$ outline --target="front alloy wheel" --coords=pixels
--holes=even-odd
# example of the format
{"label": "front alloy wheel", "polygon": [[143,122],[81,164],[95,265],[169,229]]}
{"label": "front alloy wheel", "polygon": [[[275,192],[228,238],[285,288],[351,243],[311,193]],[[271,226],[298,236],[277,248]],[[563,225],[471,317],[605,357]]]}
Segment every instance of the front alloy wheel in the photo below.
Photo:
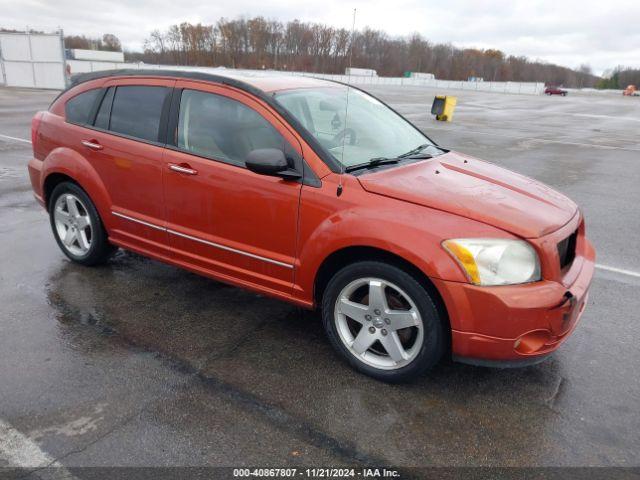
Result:
{"label": "front alloy wheel", "polygon": [[423,325],[421,315],[411,298],[398,286],[379,278],[362,278],[353,281],[343,288],[336,303],[334,314],[340,339],[347,347],[351,354],[363,362],[375,368],[390,370],[397,369],[409,363],[417,356],[423,341]]}
{"label": "front alloy wheel", "polygon": [[343,267],[329,282],[323,294],[322,305],[323,323],[329,339],[336,350],[353,367],[366,374],[384,381],[396,382],[412,379],[441,359],[445,346],[444,323],[431,295],[423,285],[412,275],[394,265],[376,261],[362,261]]}

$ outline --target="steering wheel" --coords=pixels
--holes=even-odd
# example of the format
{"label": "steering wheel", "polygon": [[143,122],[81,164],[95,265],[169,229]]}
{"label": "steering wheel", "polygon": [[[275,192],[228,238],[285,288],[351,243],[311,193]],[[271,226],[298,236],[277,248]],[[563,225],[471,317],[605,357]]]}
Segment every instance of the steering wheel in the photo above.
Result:
{"label": "steering wheel", "polygon": [[355,130],[351,128],[345,128],[334,136],[332,140],[334,144],[338,145],[342,144],[343,140],[348,134],[349,140],[348,145],[355,145],[357,139],[357,135]]}

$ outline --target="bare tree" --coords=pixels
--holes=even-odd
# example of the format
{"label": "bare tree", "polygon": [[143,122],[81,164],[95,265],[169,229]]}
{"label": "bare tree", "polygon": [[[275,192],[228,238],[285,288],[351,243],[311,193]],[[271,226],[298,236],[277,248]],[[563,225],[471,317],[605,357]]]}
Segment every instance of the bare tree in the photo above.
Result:
{"label": "bare tree", "polygon": [[[376,69],[379,75],[398,76],[406,71],[429,72],[440,78],[464,80],[471,76],[484,78],[491,81],[535,81],[581,87],[595,86],[598,79],[586,64],[575,70],[518,56],[506,56],[501,50],[489,49],[457,48],[450,44],[432,44],[417,33],[404,37],[391,38],[384,32],[367,28],[355,32],[353,39],[350,31],[316,23],[308,23],[295,20],[284,23],[262,17],[242,18],[234,19],[220,18],[215,25],[183,23],[171,26],[166,32],[152,31],[145,43],[144,54],[127,54],[128,57],[159,63],[192,65],[225,66],[236,68],[269,68],[327,73],[343,73],[353,48],[353,66]],[[84,37],[67,37],[68,43],[91,44],[92,40]],[[113,45],[105,36],[100,44]],[[616,78],[620,80],[623,74],[621,69]]]}
{"label": "bare tree", "polygon": [[102,49],[108,51],[122,52],[122,48],[121,43],[117,36],[113,34],[108,33],[103,35],[102,40]]}

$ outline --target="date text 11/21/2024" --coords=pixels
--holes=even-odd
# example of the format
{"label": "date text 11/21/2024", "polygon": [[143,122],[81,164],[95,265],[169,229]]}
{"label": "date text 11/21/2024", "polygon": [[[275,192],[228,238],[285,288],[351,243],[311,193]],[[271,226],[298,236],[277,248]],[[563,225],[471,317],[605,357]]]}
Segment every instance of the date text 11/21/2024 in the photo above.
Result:
{"label": "date text 11/21/2024", "polygon": [[279,477],[288,478],[300,477],[307,478],[335,478],[339,479],[354,478],[401,478],[400,473],[395,469],[371,467],[359,468],[314,467],[301,469],[295,468],[241,468],[232,470],[235,478],[251,477],[264,478],[275,478]]}

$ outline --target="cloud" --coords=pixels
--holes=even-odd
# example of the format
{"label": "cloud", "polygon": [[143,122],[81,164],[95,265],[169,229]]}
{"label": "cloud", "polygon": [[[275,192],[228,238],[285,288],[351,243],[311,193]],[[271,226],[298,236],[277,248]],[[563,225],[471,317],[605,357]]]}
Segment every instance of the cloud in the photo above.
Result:
{"label": "cloud", "polygon": [[357,9],[356,28],[368,27],[385,31],[393,37],[417,32],[433,42],[451,43],[464,47],[497,48],[509,54],[520,55],[573,67],[587,62],[598,73],[618,65],[640,66],[640,8],[635,0],[611,0],[604,2],[541,0],[514,1],[500,0],[449,0],[445,2],[427,2],[423,0],[351,0],[323,0],[319,1],[279,0],[264,2],[253,0],[235,0],[231,2],[215,2],[200,0],[162,1],[140,0],[134,2],[119,0],[93,0],[89,8],[85,2],[66,0],[0,0],[0,10],[3,14],[0,26],[18,28],[30,27],[48,30],[62,27],[66,33],[96,36],[109,32],[118,36],[127,49],[140,49],[152,29],[166,29],[169,25],[183,21],[213,23],[220,17],[254,16],[259,15],[284,21],[295,19],[320,22],[346,28],[351,28],[353,7]]}

